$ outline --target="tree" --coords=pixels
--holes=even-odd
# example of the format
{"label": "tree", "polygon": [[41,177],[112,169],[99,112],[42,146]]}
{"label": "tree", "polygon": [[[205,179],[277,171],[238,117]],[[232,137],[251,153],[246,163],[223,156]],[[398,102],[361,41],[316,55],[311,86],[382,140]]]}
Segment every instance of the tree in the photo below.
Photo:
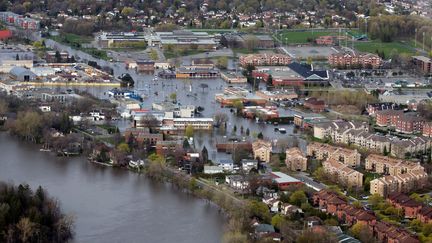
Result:
{"label": "tree", "polygon": [[302,234],[297,238],[295,242],[300,243],[334,243],[338,242],[338,241],[334,235],[330,233],[324,231],[322,232],[313,232],[310,230],[304,230]]}
{"label": "tree", "polygon": [[129,145],[126,143],[120,143],[117,147],[118,150],[123,153],[127,153],[126,154],[131,152]]}
{"label": "tree", "polygon": [[291,195],[289,200],[291,204],[298,206],[300,206],[302,203],[307,202],[307,197],[304,191],[299,190],[297,191],[296,191]]}
{"label": "tree", "polygon": [[227,69],[228,65],[228,58],[224,56],[220,57],[218,57],[217,62],[217,67],[221,69]]}
{"label": "tree", "polygon": [[281,227],[281,226],[285,220],[284,217],[279,214],[277,214],[273,216],[271,220],[271,226],[272,224],[275,228],[280,229]]}
{"label": "tree", "polygon": [[131,17],[135,15],[135,9],[131,7],[124,7],[121,12],[122,15],[129,17]]}
{"label": "tree", "polygon": [[384,198],[378,194],[374,194],[372,195],[368,198],[368,202],[374,207],[377,207],[380,203],[384,202]]}
{"label": "tree", "polygon": [[244,105],[242,101],[240,100],[235,100],[233,103],[233,107],[237,109],[236,110],[237,114],[241,114],[240,113],[244,107]]}
{"label": "tree", "polygon": [[232,157],[233,161],[236,165],[240,165],[241,160],[243,159],[247,159],[249,157],[249,153],[245,149],[239,148],[233,145]]}
{"label": "tree", "polygon": [[158,53],[155,49],[151,49],[150,53],[149,55],[151,59],[155,61],[159,59]]}
{"label": "tree", "polygon": [[202,157],[203,159],[203,163],[207,163],[208,161],[208,151],[206,147],[204,146],[201,152]]}
{"label": "tree", "polygon": [[61,63],[62,62],[62,58],[60,52],[57,50],[55,53],[55,59],[57,63]]}
{"label": "tree", "polygon": [[216,127],[218,127],[227,122],[228,120],[228,115],[224,113],[220,112],[217,112],[214,116],[214,120]]}
{"label": "tree", "polygon": [[248,127],[246,130],[246,136],[249,136],[250,135],[250,131]]}
{"label": "tree", "polygon": [[244,38],[246,48],[251,51],[252,50],[256,49],[258,46],[259,41],[258,38],[252,35],[248,35],[248,36]]}
{"label": "tree", "polygon": [[177,102],[177,94],[175,93],[171,93],[170,96],[169,96],[172,102],[175,103]]}
{"label": "tree", "polygon": [[160,125],[160,123],[154,115],[150,114],[145,114],[147,115],[142,116],[139,121],[137,125],[148,128],[151,130],[156,127]]}
{"label": "tree", "polygon": [[247,208],[250,213],[252,217],[256,217],[260,219],[265,223],[270,223],[271,219],[271,216],[268,208],[267,205],[262,202],[261,202],[253,200],[248,202]]}
{"label": "tree", "polygon": [[20,60],[19,56],[20,55],[16,54],[16,60]]}
{"label": "tree", "polygon": [[264,137],[261,131],[259,134],[258,132],[257,138],[259,139],[263,139]]}
{"label": "tree", "polygon": [[186,129],[185,130],[185,136],[188,138],[190,138],[194,136],[194,129],[192,125],[187,125]]}
{"label": "tree", "polygon": [[121,87],[134,87],[134,81],[132,77],[127,73],[125,73],[120,77],[121,81]]}

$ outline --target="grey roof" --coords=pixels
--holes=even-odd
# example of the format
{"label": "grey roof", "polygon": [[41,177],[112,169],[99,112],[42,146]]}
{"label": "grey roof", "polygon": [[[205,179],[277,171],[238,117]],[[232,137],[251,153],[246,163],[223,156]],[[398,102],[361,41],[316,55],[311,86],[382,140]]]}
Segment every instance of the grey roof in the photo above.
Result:
{"label": "grey roof", "polygon": [[35,77],[35,74],[31,71],[30,70],[23,67],[16,66],[11,69],[9,73],[14,76],[29,75],[34,75]]}
{"label": "grey roof", "polygon": [[262,232],[275,232],[275,230],[273,226],[268,224],[259,224],[257,227],[256,225],[255,232],[259,233]]}

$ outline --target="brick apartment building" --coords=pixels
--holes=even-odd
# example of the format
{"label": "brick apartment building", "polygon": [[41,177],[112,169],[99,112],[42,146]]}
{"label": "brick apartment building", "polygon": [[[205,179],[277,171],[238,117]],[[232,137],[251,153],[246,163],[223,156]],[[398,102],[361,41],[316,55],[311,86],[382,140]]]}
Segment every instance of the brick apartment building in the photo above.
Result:
{"label": "brick apartment building", "polygon": [[328,144],[314,142],[307,145],[307,155],[315,158],[319,160],[333,159],[347,165],[351,167],[356,167],[360,166],[361,154],[356,150],[333,146]]}
{"label": "brick apartment building", "polygon": [[423,126],[422,135],[426,137],[432,137],[432,122],[425,122]]}
{"label": "brick apartment building", "polygon": [[425,122],[424,118],[418,116],[408,115],[402,115],[396,122],[396,131],[399,132],[409,134],[415,133],[419,133],[423,131],[423,126]]}
{"label": "brick apartment building", "polygon": [[278,66],[287,65],[291,63],[292,62],[292,58],[290,56],[281,54],[251,54],[249,55],[240,56],[239,60],[240,66],[241,64],[244,68],[248,65],[259,66]]}
{"label": "brick apartment building", "polygon": [[379,110],[381,111],[376,111],[376,124],[379,126],[395,126],[399,118],[403,116],[404,114],[405,113],[401,110]]}
{"label": "brick apartment building", "polygon": [[423,56],[413,56],[412,59],[412,61],[415,65],[422,73],[427,74],[431,73],[432,71],[432,61],[430,58]]}
{"label": "brick apartment building", "polygon": [[319,100],[315,98],[312,97],[304,101],[304,107],[309,109],[316,113],[319,113],[324,111],[325,109],[325,103],[323,100]]}
{"label": "brick apartment building", "polygon": [[339,53],[335,54],[332,54],[328,57],[328,61],[330,65],[334,67],[353,68],[378,68],[382,65],[383,61],[378,55],[372,54],[367,54],[347,53]]}

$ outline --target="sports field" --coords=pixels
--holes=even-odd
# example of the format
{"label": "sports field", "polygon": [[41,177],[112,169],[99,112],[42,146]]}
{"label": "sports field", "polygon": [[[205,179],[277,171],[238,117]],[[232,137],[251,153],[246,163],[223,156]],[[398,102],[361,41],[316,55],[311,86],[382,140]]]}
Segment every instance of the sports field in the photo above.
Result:
{"label": "sports field", "polygon": [[[308,43],[308,39],[313,40],[320,36],[325,36],[332,35],[337,36],[339,32],[335,31],[314,31],[314,32],[307,30],[309,31],[284,31],[280,32],[274,36],[275,38],[279,40],[284,44],[299,44]],[[344,32],[340,33],[344,35]]]}
{"label": "sports field", "polygon": [[355,42],[354,44],[354,48],[362,52],[376,53],[377,49],[380,52],[384,52],[385,58],[390,58],[390,56],[393,50],[394,50],[399,54],[405,53],[406,54],[410,55],[414,55],[415,51],[413,47],[407,43],[404,43],[396,41],[387,43],[382,42],[378,40],[372,40],[374,41],[362,42]]}

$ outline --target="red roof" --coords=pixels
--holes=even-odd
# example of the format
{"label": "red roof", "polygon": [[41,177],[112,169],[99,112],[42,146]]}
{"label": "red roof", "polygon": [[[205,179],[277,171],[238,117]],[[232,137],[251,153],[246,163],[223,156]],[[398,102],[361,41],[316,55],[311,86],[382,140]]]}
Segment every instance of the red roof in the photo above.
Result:
{"label": "red roof", "polygon": [[0,30],[0,39],[6,39],[12,37],[12,32],[9,30]]}

